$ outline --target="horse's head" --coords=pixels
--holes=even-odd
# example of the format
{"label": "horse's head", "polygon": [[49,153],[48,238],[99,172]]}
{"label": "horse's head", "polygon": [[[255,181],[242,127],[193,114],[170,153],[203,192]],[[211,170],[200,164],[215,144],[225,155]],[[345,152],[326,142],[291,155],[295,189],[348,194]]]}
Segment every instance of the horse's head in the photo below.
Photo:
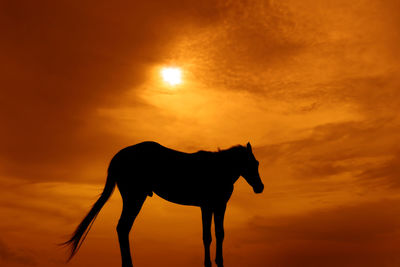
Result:
{"label": "horse's head", "polygon": [[247,145],[246,151],[246,155],[244,160],[244,164],[242,166],[241,175],[253,189],[255,193],[260,193],[264,190],[264,185],[261,180],[258,169],[259,165],[259,163],[254,156],[252,152],[252,148],[249,142]]}

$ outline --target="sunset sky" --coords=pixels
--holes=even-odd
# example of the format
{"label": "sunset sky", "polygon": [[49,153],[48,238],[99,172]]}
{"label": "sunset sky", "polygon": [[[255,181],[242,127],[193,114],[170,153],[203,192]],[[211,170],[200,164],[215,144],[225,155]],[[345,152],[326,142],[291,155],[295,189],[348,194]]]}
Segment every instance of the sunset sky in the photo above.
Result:
{"label": "sunset sky", "polygon": [[[251,141],[255,156],[260,162],[260,173],[265,185],[264,193],[256,196],[243,179],[239,179],[227,210],[225,224],[224,260],[227,267],[351,267],[389,267],[400,266],[400,8],[399,0],[243,1],[190,0],[182,1],[0,1],[0,266],[64,266],[68,251],[56,245],[67,239],[102,191],[109,161],[119,149],[146,140],[156,141],[168,147],[187,152],[224,149]],[[138,266],[203,266],[200,208],[175,205],[154,196],[147,199],[130,235],[134,264]],[[123,205],[117,190],[100,213],[80,251],[67,266],[120,266],[120,256],[115,228]],[[165,83],[160,74],[162,67],[181,67],[183,83],[173,86]]]}

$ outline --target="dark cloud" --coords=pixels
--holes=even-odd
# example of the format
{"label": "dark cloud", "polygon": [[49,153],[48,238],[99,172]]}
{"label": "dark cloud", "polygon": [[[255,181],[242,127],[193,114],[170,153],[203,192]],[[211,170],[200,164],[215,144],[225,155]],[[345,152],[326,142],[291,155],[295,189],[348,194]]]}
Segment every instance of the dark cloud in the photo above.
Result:
{"label": "dark cloud", "polygon": [[398,237],[396,233],[400,226],[400,209],[398,200],[384,200],[380,202],[370,202],[345,206],[341,206],[329,209],[313,211],[307,214],[286,216],[275,219],[267,218],[269,219],[254,218],[249,228],[260,233],[264,231],[265,235],[259,235],[259,237],[267,238],[271,242],[276,242],[280,240],[294,240],[348,242],[357,242],[376,241],[382,239],[394,238]]}
{"label": "dark cloud", "polygon": [[369,166],[362,171],[358,176],[362,183],[366,184],[370,187],[382,186],[382,184],[390,188],[398,189],[400,185],[400,153],[394,154],[392,158],[382,163]]}
{"label": "dark cloud", "polygon": [[386,250],[387,247],[400,240],[399,232],[400,226],[400,211],[399,200],[386,199],[376,202],[368,202],[360,204],[350,204],[327,209],[316,210],[305,214],[271,217],[255,217],[241,232],[245,233],[241,237],[235,236],[235,242],[251,245],[258,244],[260,251],[265,250],[264,258],[260,259],[257,266],[261,263],[273,266],[373,266],[389,264],[393,262],[399,262],[399,249]]}
{"label": "dark cloud", "polygon": [[0,261],[4,261],[6,263],[14,262],[17,263],[24,265],[35,266],[35,262],[31,256],[26,254],[15,250],[10,249],[4,241],[0,239]]}
{"label": "dark cloud", "polygon": [[319,102],[324,101],[335,104],[348,103],[354,106],[361,112],[373,118],[381,118],[379,119],[391,118],[397,114],[393,114],[393,109],[400,105],[400,92],[396,89],[400,86],[400,81],[397,74],[389,70],[389,71],[379,74],[367,74],[363,75],[357,74],[350,75],[342,79],[337,79],[324,84],[317,84],[313,92],[308,92],[308,97],[318,96]]}
{"label": "dark cloud", "polygon": [[370,120],[355,122],[338,123],[323,125],[314,128],[310,137],[296,141],[266,146],[258,149],[260,156],[265,158],[265,164],[267,168],[270,162],[284,162],[293,172],[293,177],[300,179],[324,179],[338,174],[349,173],[354,176],[363,177],[379,177],[381,185],[385,185],[393,183],[398,175],[395,166],[398,153],[398,149],[394,144],[399,141],[398,134],[400,124],[394,119],[387,119],[385,120]]}

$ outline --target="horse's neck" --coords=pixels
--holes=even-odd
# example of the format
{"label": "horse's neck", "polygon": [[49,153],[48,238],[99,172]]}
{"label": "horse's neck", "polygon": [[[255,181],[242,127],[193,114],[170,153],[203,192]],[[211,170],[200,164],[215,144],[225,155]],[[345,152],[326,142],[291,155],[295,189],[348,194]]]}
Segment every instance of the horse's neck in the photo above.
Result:
{"label": "horse's neck", "polygon": [[217,152],[217,160],[218,164],[221,169],[222,172],[226,174],[226,179],[228,179],[227,183],[228,182],[235,183],[240,176],[240,156],[239,151],[231,151],[227,150],[229,151],[223,151]]}

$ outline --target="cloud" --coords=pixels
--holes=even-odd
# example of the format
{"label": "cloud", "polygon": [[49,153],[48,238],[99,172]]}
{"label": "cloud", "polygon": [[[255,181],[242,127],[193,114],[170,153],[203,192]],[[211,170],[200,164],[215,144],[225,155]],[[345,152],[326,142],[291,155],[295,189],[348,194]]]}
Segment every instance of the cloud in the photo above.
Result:
{"label": "cloud", "polygon": [[0,260],[2,261],[19,263],[23,265],[35,266],[36,264],[32,257],[31,256],[26,254],[19,251],[14,250],[10,249],[4,241],[0,239]]}
{"label": "cloud", "polygon": [[[274,144],[259,148],[259,153],[269,161],[284,161],[294,171],[293,175],[299,179],[324,179],[328,177],[345,173],[350,173],[353,175],[360,175],[361,173],[368,172],[371,166],[387,166],[398,153],[397,149],[394,145],[398,140],[397,132],[398,132],[400,125],[396,119],[387,119],[385,120],[370,120],[327,124],[318,126],[314,128],[309,136],[303,139],[279,144]],[[393,175],[395,176],[395,169],[393,169]],[[388,172],[390,168],[386,168]],[[382,177],[383,181],[386,177]]]}
{"label": "cloud", "polygon": [[258,233],[259,237],[267,237],[272,242],[283,240],[303,240],[347,242],[357,242],[376,241],[382,239],[395,238],[398,234],[400,215],[398,205],[400,201],[388,199],[377,202],[369,202],[332,208],[314,211],[307,214],[295,215],[277,218],[270,218],[263,220],[255,217],[249,227]]}
{"label": "cloud", "polygon": [[[167,52],[177,36],[191,25],[207,25],[217,20],[225,8],[214,1],[154,1],[143,3],[136,2],[128,4],[114,1],[112,6],[104,5],[94,1],[78,3],[43,1],[39,4],[33,4],[28,1],[24,3],[7,3],[3,9],[2,24],[7,25],[2,36],[2,77],[2,94],[0,102],[0,122],[3,130],[0,135],[1,153],[3,172],[14,175],[18,174],[29,179],[59,179],[54,166],[66,170],[81,165],[81,153],[96,156],[95,148],[99,142],[108,143],[115,137],[97,130],[99,122],[104,125],[110,122],[98,120],[97,108],[118,105],[125,94],[145,81],[149,68],[152,64],[164,62],[167,58]],[[144,104],[134,98],[131,104],[138,106]],[[22,165],[30,169],[30,174],[21,170]],[[46,169],[52,173],[47,174],[39,169]]]}
{"label": "cloud", "polygon": [[270,217],[261,215],[252,219],[243,229],[232,230],[232,234],[241,233],[235,235],[232,242],[242,244],[241,251],[256,248],[252,253],[257,255],[251,263],[255,266],[267,265],[276,266],[368,266],[389,265],[399,261],[399,249],[387,249],[400,240],[399,230],[400,226],[399,199],[384,199],[376,202],[354,203],[326,209],[317,210],[303,214]]}
{"label": "cloud", "polygon": [[368,167],[359,174],[358,176],[361,181],[371,187],[384,185],[390,188],[394,189],[398,189],[400,185],[400,157],[399,153],[396,154],[392,155],[391,154],[392,158],[382,163],[373,165]]}
{"label": "cloud", "polygon": [[[1,178],[2,192],[0,199],[0,212],[4,219],[0,221],[0,229],[2,236],[0,243],[0,265],[4,260],[6,266],[36,265],[47,266],[65,266],[66,251],[57,245],[67,240],[69,236],[94,202],[102,190],[102,186],[54,182],[33,183],[29,180],[23,181],[11,178]],[[102,218],[98,220],[97,229],[104,227],[104,235],[116,243],[111,248],[116,248],[117,240],[112,238],[115,231],[115,227],[122,206],[117,191],[102,211]],[[90,235],[96,239],[96,230]]]}
{"label": "cloud", "polygon": [[[113,122],[99,114],[99,110],[106,108],[118,108],[127,104],[138,112],[132,115],[140,120],[134,126],[140,131],[140,124],[145,118],[140,116],[142,110],[156,117],[163,113],[150,105],[135,93],[149,78],[149,73],[155,65],[197,59],[196,65],[206,73],[193,72],[205,84],[221,85],[226,89],[240,88],[245,89],[255,87],[255,80],[245,78],[250,72],[271,66],[296,53],[302,45],[290,32],[296,31],[292,26],[291,17],[282,6],[268,2],[243,1],[226,3],[221,1],[153,1],[126,5],[117,1],[110,6],[88,1],[80,4],[45,1],[37,5],[8,3],[3,11],[8,13],[2,19],[8,29],[3,36],[4,64],[1,71],[4,76],[2,96],[0,102],[0,122],[4,130],[0,135],[2,168],[2,173],[34,180],[80,179],[82,173],[72,172],[84,168],[99,169],[123,145],[129,144],[133,138],[105,131]],[[243,78],[247,80],[247,86],[242,86]],[[101,176],[100,171],[92,176]],[[215,76],[208,73],[222,73]],[[129,104],[125,101],[129,94]]]}
{"label": "cloud", "polygon": [[304,34],[305,26],[301,20],[297,20],[283,3],[271,1],[230,1],[227,9],[219,23],[196,29],[181,38],[182,39],[173,50],[183,62],[189,62],[189,71],[193,73],[198,83],[207,88],[230,91],[235,90],[261,94],[270,94],[271,82],[283,78],[279,71],[294,63],[295,58],[307,48],[310,42],[309,35]]}

